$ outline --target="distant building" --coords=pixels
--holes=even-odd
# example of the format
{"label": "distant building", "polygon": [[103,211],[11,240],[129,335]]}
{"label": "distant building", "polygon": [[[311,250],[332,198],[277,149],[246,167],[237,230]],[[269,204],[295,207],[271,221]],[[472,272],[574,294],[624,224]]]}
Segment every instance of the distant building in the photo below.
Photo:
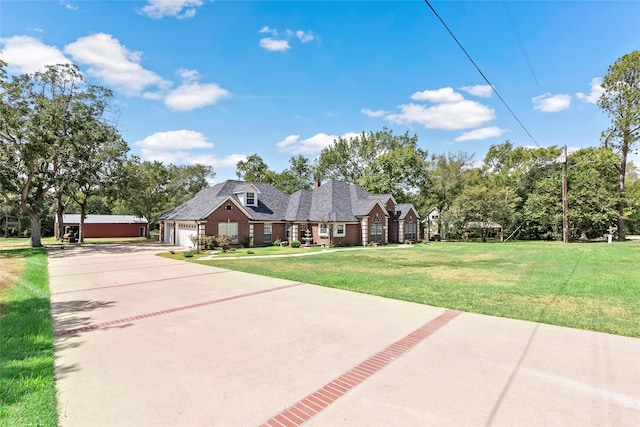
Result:
{"label": "distant building", "polygon": [[[84,221],[84,238],[91,238],[116,237],[148,237],[149,229],[149,225],[147,219],[131,215],[87,215]],[[63,228],[66,232],[73,233],[77,236],[79,232],[80,218],[80,214],[65,214],[63,217]],[[54,229],[58,232],[57,218]]]}

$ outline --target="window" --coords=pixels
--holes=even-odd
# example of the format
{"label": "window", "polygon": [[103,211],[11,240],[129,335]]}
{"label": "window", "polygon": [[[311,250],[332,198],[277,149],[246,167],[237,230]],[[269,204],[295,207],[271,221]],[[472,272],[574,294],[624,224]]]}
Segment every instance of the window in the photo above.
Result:
{"label": "window", "polygon": [[286,224],[285,231],[285,236],[287,240],[289,240],[291,236],[291,224]]}
{"label": "window", "polygon": [[377,242],[379,243],[383,241],[382,238],[382,225],[383,224],[375,223],[371,225],[371,234],[370,241],[373,242]]}
{"label": "window", "polygon": [[221,237],[228,238],[232,244],[238,244],[238,222],[228,222],[226,223],[222,222],[218,224],[218,235]]}
{"label": "window", "polygon": [[334,227],[334,236],[339,237],[344,237],[346,234],[346,225],[344,224],[335,224]]}
{"label": "window", "polygon": [[251,206],[255,206],[255,193],[253,192],[247,192],[246,195],[246,205]]}
{"label": "window", "polygon": [[270,242],[272,242],[272,224],[270,223],[265,223],[264,226],[264,241],[265,243]]}
{"label": "window", "polygon": [[417,239],[417,224],[412,222],[405,224],[405,234],[404,238],[405,240],[409,240],[416,241]]}
{"label": "window", "polygon": [[325,222],[324,224],[319,224],[319,236],[323,237],[327,237],[329,235],[328,230],[328,226]]}

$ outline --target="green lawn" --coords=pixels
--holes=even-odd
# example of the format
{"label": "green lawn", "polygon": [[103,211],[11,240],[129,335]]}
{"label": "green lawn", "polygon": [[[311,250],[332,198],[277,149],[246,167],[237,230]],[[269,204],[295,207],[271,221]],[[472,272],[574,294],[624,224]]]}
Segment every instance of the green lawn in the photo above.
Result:
{"label": "green lawn", "polygon": [[54,352],[52,322],[50,310],[46,251],[42,248],[34,249],[25,248],[0,251],[0,426],[56,426],[57,422],[55,382],[54,377]]}
{"label": "green lawn", "polygon": [[573,244],[564,245],[556,242],[518,242],[485,244],[475,243],[448,243],[417,244],[407,248],[386,247],[353,249],[295,258],[263,258],[221,259],[197,262],[232,269],[448,308],[631,336],[640,338],[640,242]]}

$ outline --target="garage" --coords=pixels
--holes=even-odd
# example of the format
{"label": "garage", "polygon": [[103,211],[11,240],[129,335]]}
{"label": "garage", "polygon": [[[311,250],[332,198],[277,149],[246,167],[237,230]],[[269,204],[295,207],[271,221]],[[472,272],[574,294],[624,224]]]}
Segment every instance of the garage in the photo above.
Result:
{"label": "garage", "polygon": [[178,223],[177,229],[176,244],[177,246],[194,247],[193,243],[191,240],[191,235],[197,235],[197,225],[193,223]]}

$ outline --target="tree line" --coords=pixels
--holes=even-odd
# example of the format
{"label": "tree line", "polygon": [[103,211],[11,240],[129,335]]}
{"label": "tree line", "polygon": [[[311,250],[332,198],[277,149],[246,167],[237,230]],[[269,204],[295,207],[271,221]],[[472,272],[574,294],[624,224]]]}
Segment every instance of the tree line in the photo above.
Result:
{"label": "tree line", "polygon": [[[419,145],[417,135],[395,134],[388,128],[363,133],[354,138],[338,138],[313,160],[300,155],[290,157],[288,167],[279,172],[272,170],[256,152],[238,163],[236,174],[242,180],[269,183],[286,193],[312,187],[315,181],[335,179],[356,183],[372,193],[393,195],[398,203],[413,202],[423,218],[436,211],[438,234],[444,238],[460,238],[473,222],[484,240],[492,223],[500,224],[504,233],[518,239],[561,239],[563,224],[563,172],[567,179],[568,231],[573,239],[602,236],[615,226],[621,240],[629,232],[640,233],[640,182],[637,167],[627,160],[640,138],[640,52],[635,51],[618,59],[610,68],[602,84],[604,92],[597,104],[611,118],[611,126],[603,131],[600,145],[578,150],[561,162],[561,147],[516,147],[509,141],[491,146],[481,162],[475,164],[473,155],[462,151],[433,155]],[[5,62],[0,62],[0,215],[24,215],[30,219],[31,246],[41,246],[42,221],[64,213],[95,214],[132,214],[146,217],[153,229],[162,214],[190,198],[216,176],[211,166],[200,165],[182,166],[144,161],[131,154],[117,127],[118,112],[113,106],[113,94],[106,88],[87,84],[75,65],[47,66],[45,71],[9,77]]]}

